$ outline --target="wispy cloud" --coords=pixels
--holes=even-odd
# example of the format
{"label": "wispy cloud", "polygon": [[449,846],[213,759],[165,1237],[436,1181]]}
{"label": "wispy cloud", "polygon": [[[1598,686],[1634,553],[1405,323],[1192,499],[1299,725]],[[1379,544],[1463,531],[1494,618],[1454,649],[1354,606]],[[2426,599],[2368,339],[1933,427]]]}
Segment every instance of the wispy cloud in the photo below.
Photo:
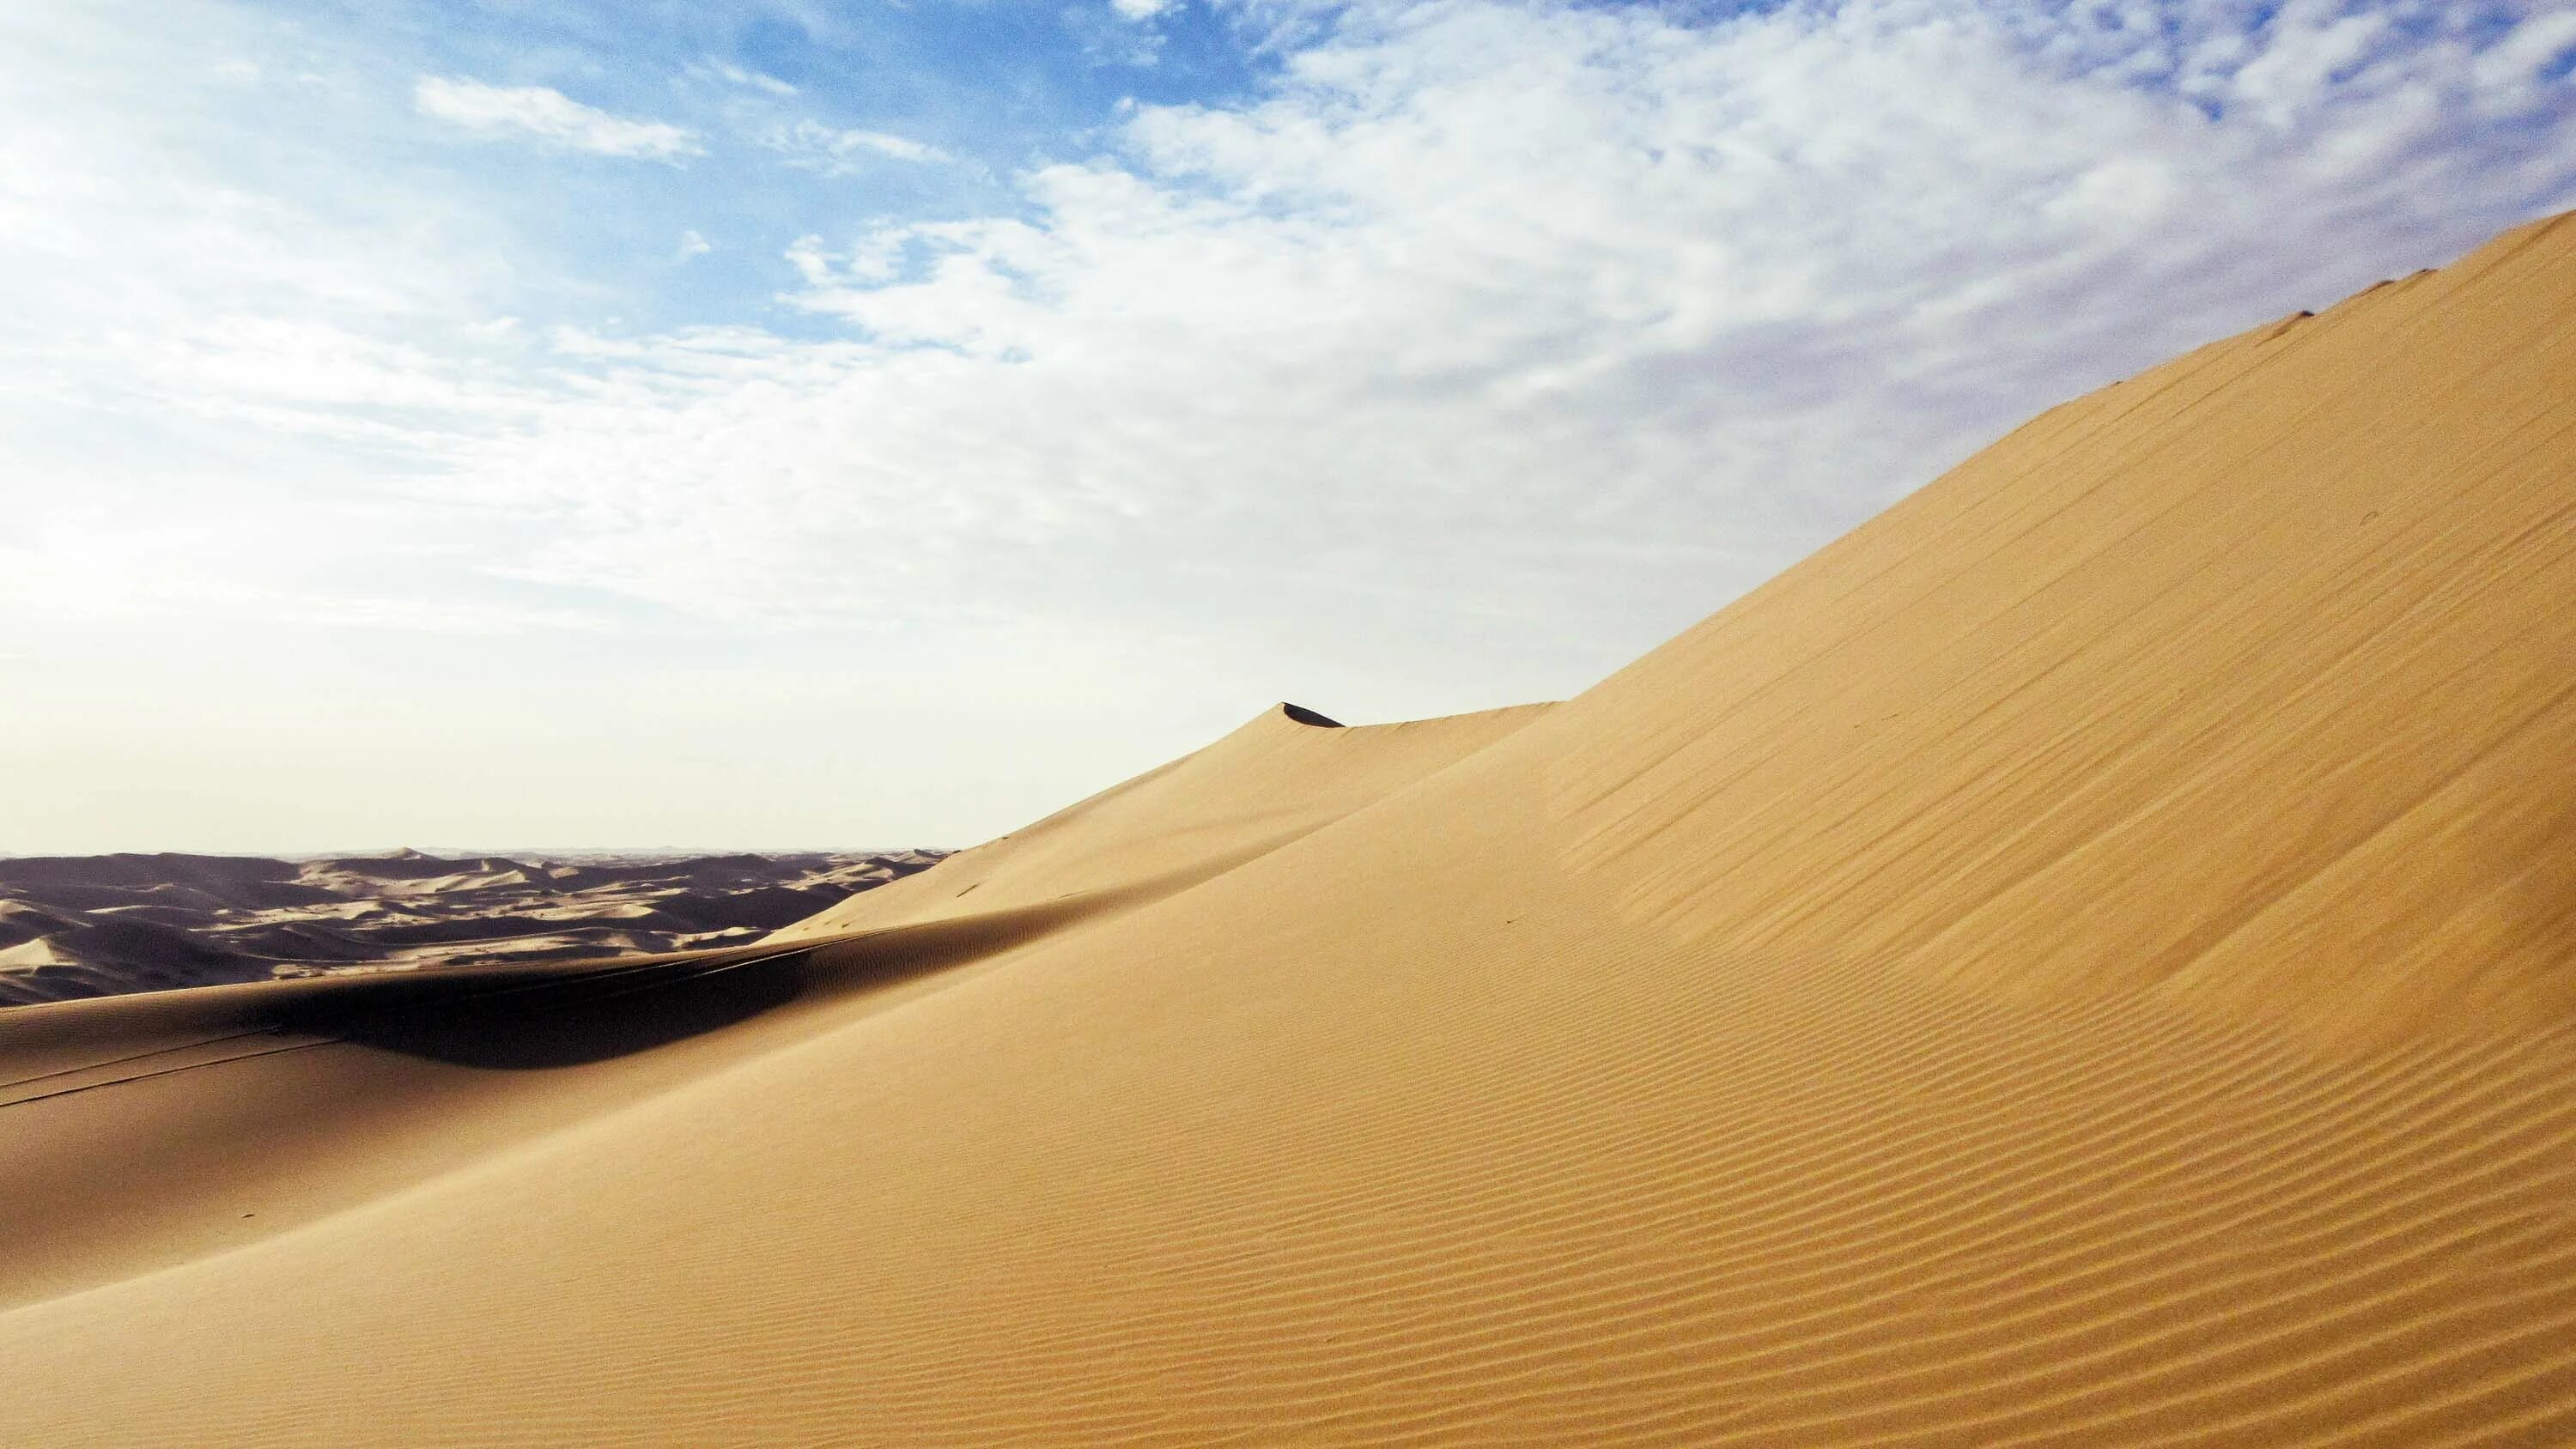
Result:
{"label": "wispy cloud", "polygon": [[913,163],[937,163],[952,160],[948,153],[936,147],[906,137],[878,131],[834,128],[806,118],[791,124],[776,124],[759,133],[760,144],[784,154],[788,164],[830,175],[851,174],[869,158],[888,159]]}
{"label": "wispy cloud", "polygon": [[486,136],[520,136],[600,155],[669,161],[704,152],[691,131],[668,123],[628,119],[572,100],[558,91],[541,86],[503,87],[465,79],[423,76],[414,88],[415,109],[426,115]]}
{"label": "wispy cloud", "polygon": [[[1712,24],[1566,4],[1351,9],[1257,105],[1136,108],[1108,157],[1028,173],[1024,215],[889,226],[794,247],[799,307],[849,322],[864,345],[739,356],[683,394],[644,386],[649,345],[615,389],[503,440],[466,470],[563,519],[527,573],[738,617],[821,618],[932,595],[1001,611],[1087,609],[1107,621],[1189,618],[1246,632],[1359,630],[1395,597],[1426,641],[1507,627],[1615,662],[1876,509],[2025,414],[2199,341],[2443,257],[2539,207],[2576,203],[2576,91],[2536,32],[2423,5],[2354,32],[2328,6],[2288,6],[2268,23],[2195,9],[2194,29],[2071,24],[2040,5],[1799,4]],[[710,541],[761,568],[701,568]]]}
{"label": "wispy cloud", "polygon": [[708,68],[721,78],[737,85],[758,89],[780,97],[792,97],[799,94],[799,88],[776,77],[728,62],[710,62]]}
{"label": "wispy cloud", "polygon": [[[679,65],[688,84],[615,101],[779,152],[750,205],[708,166],[595,172],[623,206],[577,253],[520,218],[550,213],[511,168],[418,164],[419,111],[489,134],[671,161],[700,143],[689,129],[451,78],[417,97],[415,56],[307,52],[258,10],[205,7],[171,33],[99,5],[0,9],[0,481],[12,526],[0,602],[47,658],[119,656],[62,630],[119,628],[118,648],[297,659],[297,611],[431,646],[472,627],[474,661],[581,632],[581,661],[630,690],[695,649],[766,661],[780,709],[816,709],[812,680],[864,677],[868,729],[948,736],[1082,710],[1011,793],[965,762],[915,771],[921,819],[969,835],[1187,746],[1242,699],[1318,693],[1366,718],[1467,708],[1576,690],[2041,407],[2222,333],[2448,257],[2506,224],[2576,203],[2576,24],[2510,0],[2062,5],[2053,0],[1800,0],[1737,14],[1538,0],[1229,6],[1270,40],[1275,69],[1249,93],[1120,109],[991,193],[930,186],[1019,158],[833,94],[831,114],[883,129],[797,124],[768,88]],[[506,741],[544,671],[495,667],[480,689]],[[230,125],[138,124],[158,106]],[[228,55],[257,58],[260,79],[214,75]],[[690,227],[724,246],[691,266]]]}
{"label": "wispy cloud", "polygon": [[[2211,336],[2445,256],[2534,211],[2576,203],[2576,94],[2563,19],[2426,3],[2186,8],[2168,26],[2020,0],[1813,0],[1709,23],[1653,9],[1542,3],[1338,6],[1248,103],[1132,107],[1091,158],[1025,172],[1014,214],[880,225],[783,246],[792,306],[848,334],[735,324],[656,333],[417,317],[440,291],[387,272],[394,299],[353,313],[375,243],[260,218],[234,194],[165,194],[163,211],[228,242],[134,258],[137,276],[181,269],[166,319],[134,314],[96,375],[155,391],[167,412],[358,451],[395,500],[369,519],[451,520],[481,541],[478,572],[715,619],[810,623],[907,616],[1088,618],[1108,632],[1186,620],[1213,640],[1364,639],[1351,656],[1422,686],[1401,708],[1480,703],[1440,689],[1557,693],[1706,611],[2035,409]],[[816,171],[942,159],[926,142],[805,120],[754,136]],[[653,124],[449,80],[423,106],[575,120],[490,122],[515,134]],[[179,299],[220,290],[307,315],[195,315]],[[72,213],[31,197],[20,214],[60,230]],[[1501,662],[1473,650],[1498,628],[1519,641]],[[1389,606],[1408,610],[1406,638],[1367,624]],[[260,261],[312,235],[290,270]]]}

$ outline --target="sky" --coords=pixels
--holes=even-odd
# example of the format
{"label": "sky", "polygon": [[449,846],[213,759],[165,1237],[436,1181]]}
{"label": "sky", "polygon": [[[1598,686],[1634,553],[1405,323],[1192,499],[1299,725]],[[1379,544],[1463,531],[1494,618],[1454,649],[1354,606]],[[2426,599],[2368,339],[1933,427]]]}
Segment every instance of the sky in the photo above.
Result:
{"label": "sky", "polygon": [[763,848],[970,845],[1209,741],[1283,698],[1363,724],[1571,696],[2045,408],[2242,328],[2453,257],[2510,224],[2576,206],[2576,6],[2539,0],[1786,0],[1750,5],[1539,0],[271,0],[66,0],[0,9],[0,854],[157,850],[295,853],[408,845]]}

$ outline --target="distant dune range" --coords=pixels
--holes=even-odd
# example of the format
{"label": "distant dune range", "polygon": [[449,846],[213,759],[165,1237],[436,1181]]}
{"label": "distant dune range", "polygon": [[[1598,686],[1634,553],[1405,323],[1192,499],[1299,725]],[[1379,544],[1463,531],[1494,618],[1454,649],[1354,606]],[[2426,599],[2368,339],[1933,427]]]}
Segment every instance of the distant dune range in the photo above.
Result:
{"label": "distant dune range", "polygon": [[0,1440],[13,1444],[678,1443],[2546,1444],[2576,1442],[2576,577],[2576,221],[2525,226],[2452,265],[2209,347],[2055,410],[1595,689],[1563,704],[1364,729],[1275,709],[1197,754],[746,947],[664,956],[208,987],[0,1012]]}
{"label": "distant dune range", "polygon": [[739,945],[864,890],[929,866],[940,852],[683,856],[587,856],[526,861],[497,857],[447,858],[408,849],[388,855],[286,860],[178,854],[129,854],[83,857],[0,857],[0,1005],[358,969],[579,957]]}

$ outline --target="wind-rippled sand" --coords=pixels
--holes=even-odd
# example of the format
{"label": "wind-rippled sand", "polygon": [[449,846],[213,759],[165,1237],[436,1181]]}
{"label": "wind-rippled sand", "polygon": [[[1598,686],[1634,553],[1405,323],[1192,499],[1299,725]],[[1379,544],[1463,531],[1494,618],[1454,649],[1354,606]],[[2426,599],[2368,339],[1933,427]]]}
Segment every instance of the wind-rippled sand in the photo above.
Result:
{"label": "wind-rippled sand", "polygon": [[2059,409],[1572,702],[1370,729],[1274,711],[1197,754],[746,949],[632,961],[209,988],[0,1013],[0,1439],[12,1443],[693,1443],[2543,1444],[2576,1441],[2576,418],[2576,221],[2527,226],[2457,263],[2210,347]]}

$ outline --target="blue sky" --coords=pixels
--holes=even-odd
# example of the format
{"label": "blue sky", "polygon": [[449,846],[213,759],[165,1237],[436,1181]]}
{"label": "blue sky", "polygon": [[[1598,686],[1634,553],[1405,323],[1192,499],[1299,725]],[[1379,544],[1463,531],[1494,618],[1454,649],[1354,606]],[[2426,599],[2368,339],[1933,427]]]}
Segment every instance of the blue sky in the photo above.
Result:
{"label": "blue sky", "polygon": [[[515,279],[507,298],[529,319],[649,329],[760,318],[768,327],[796,328],[803,317],[776,299],[797,282],[783,244],[804,233],[848,233],[872,221],[979,217],[1016,210],[1015,171],[1104,145],[1123,109],[1137,103],[1227,103],[1276,66],[1259,33],[1204,8],[1182,8],[1142,26],[1109,7],[930,3],[918,5],[280,4],[244,10],[227,61],[258,70],[227,98],[225,122],[258,127],[268,143],[239,153],[239,174],[290,194],[317,194],[295,171],[355,164],[444,195],[505,234],[514,259],[547,268]],[[443,128],[411,102],[422,78],[493,90],[546,90],[597,113],[685,131],[685,146],[653,166],[509,127]],[[921,147],[916,156],[833,143],[857,135]],[[270,69],[308,65],[318,85],[277,87]],[[683,235],[701,237],[708,250],[678,251]]]}
{"label": "blue sky", "polygon": [[404,843],[757,846],[970,843],[1199,744],[1281,696],[1362,721],[1572,694],[2037,411],[2211,338],[2452,256],[2507,225],[2576,204],[2576,11],[2412,0],[1792,0],[1756,7],[1545,0],[1233,0],[587,5],[82,0],[0,12],[0,751],[22,778],[0,850],[314,850]]}
{"label": "blue sky", "polygon": [[[415,162],[508,221],[521,241],[560,259],[622,311],[567,319],[639,330],[759,319],[766,328],[814,333],[806,316],[776,299],[797,284],[783,245],[801,234],[847,234],[871,222],[1006,215],[1021,205],[1009,180],[1018,170],[1101,144],[1126,102],[1222,101],[1243,94],[1267,64],[1235,27],[1208,10],[1178,11],[1148,28],[1106,7],[935,4],[822,6],[565,5],[400,7],[396,26],[413,41],[406,63],[422,73],[502,87],[545,87],[611,115],[651,117],[689,130],[691,153],[666,166],[565,165],[566,156],[439,138]],[[356,23],[333,7],[310,7],[295,18],[358,52],[387,25],[381,12]],[[920,146],[924,160],[859,145],[830,149],[852,135]],[[534,316],[563,289],[531,288],[522,305]],[[708,250],[677,253],[681,236],[698,236]]]}

